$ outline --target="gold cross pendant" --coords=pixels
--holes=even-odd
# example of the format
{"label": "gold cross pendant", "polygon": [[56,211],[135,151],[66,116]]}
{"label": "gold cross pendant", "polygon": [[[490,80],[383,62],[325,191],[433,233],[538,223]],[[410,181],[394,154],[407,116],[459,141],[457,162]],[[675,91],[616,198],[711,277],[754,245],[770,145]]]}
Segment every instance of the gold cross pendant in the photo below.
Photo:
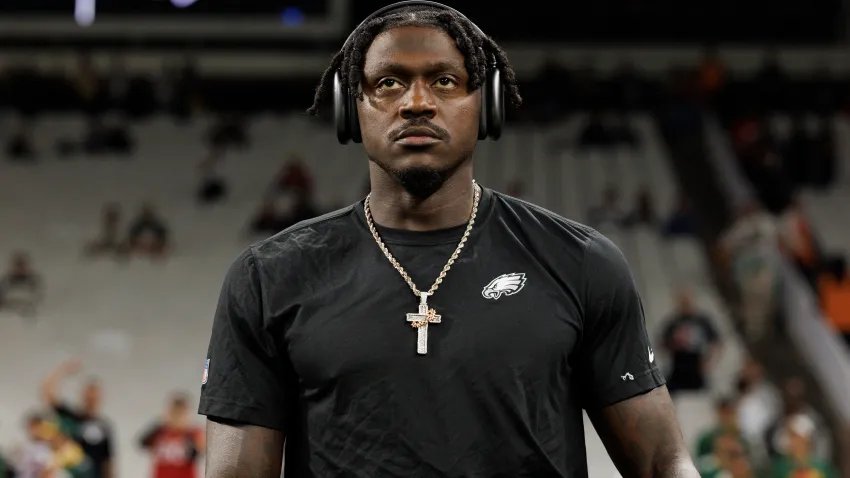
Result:
{"label": "gold cross pendant", "polygon": [[437,314],[433,308],[429,309],[427,299],[430,293],[423,291],[420,295],[420,301],[418,313],[410,313],[406,314],[407,320],[413,327],[417,329],[417,353],[421,355],[427,354],[428,336],[428,332],[429,324],[441,322],[441,316]]}

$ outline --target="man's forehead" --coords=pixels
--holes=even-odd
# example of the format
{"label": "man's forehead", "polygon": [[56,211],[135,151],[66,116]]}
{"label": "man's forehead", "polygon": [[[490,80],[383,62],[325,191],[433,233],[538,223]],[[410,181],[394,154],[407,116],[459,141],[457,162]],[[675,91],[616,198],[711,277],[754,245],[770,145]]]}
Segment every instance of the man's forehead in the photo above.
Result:
{"label": "man's forehead", "polygon": [[463,65],[463,56],[457,48],[456,43],[446,32],[434,27],[409,26],[394,28],[378,34],[367,51],[366,58],[366,63],[376,64],[391,61],[395,63],[401,62],[407,59],[413,60],[427,56],[433,60],[436,56],[442,61],[459,61]]}

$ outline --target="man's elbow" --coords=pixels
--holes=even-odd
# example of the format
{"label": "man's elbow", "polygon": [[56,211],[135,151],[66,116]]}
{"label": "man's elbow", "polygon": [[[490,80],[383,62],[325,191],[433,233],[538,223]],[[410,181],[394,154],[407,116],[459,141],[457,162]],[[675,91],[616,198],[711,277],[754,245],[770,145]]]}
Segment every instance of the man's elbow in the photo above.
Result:
{"label": "man's elbow", "polygon": [[655,459],[651,477],[653,478],[699,478],[700,475],[694,464],[692,459],[687,451],[680,451],[667,454],[662,454]]}

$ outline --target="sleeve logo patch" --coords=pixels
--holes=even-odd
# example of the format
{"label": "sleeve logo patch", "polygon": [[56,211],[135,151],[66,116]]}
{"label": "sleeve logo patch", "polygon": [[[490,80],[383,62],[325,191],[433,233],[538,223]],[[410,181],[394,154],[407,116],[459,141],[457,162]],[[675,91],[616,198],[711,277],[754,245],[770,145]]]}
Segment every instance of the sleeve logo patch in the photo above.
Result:
{"label": "sleeve logo patch", "polygon": [[202,378],[202,385],[206,384],[208,380],[209,369],[210,363],[210,359],[206,359]]}

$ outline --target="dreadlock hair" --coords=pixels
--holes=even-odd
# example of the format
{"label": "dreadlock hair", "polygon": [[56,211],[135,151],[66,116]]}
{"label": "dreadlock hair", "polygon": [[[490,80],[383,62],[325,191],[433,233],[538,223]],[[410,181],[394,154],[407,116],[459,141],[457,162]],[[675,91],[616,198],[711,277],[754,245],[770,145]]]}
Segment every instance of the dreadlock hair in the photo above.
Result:
{"label": "dreadlock hair", "polygon": [[322,101],[332,88],[335,71],[340,71],[342,87],[356,98],[362,100],[363,95],[359,88],[362,78],[366,52],[377,35],[392,28],[407,26],[423,26],[439,28],[454,39],[458,48],[465,58],[465,66],[469,75],[469,88],[475,90],[482,86],[486,78],[487,71],[494,62],[494,67],[500,70],[504,88],[510,102],[516,107],[522,103],[515,74],[508,61],[506,54],[490,37],[481,34],[469,20],[453,11],[425,5],[413,5],[388,12],[386,15],[374,18],[357,28],[345,46],[334,55],[329,66],[324,72],[315,93],[313,105],[307,110],[308,114],[317,115]]}

